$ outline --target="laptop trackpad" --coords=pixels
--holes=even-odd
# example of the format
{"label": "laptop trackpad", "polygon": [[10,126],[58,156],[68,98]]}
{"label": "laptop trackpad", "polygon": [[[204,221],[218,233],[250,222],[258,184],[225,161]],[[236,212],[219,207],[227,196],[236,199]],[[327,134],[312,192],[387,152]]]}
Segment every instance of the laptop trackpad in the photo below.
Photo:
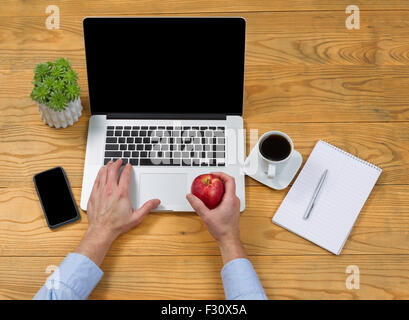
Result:
{"label": "laptop trackpad", "polygon": [[161,200],[161,204],[156,210],[160,211],[163,210],[179,210],[186,207],[187,181],[187,174],[183,173],[143,173],[140,175],[139,194],[139,207],[148,200],[156,198]]}

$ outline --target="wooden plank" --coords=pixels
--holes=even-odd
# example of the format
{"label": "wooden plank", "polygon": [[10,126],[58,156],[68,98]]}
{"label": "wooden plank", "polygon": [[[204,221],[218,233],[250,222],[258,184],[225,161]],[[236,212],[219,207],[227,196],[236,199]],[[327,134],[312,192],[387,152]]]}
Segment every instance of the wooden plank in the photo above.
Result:
{"label": "wooden plank", "polygon": [[[270,130],[279,130],[287,133],[293,139],[296,149],[300,151],[305,161],[311,152],[314,145],[319,139],[323,139],[361,158],[381,167],[383,171],[378,184],[409,184],[409,178],[409,128],[407,123],[335,123],[331,124],[323,123],[277,123],[249,122],[245,119],[245,127],[247,131],[247,152],[251,152],[250,146],[253,146],[260,135]],[[1,123],[0,132],[2,139],[0,143],[0,149],[2,153],[0,160],[0,187],[31,187],[33,175],[48,168],[60,165],[66,168],[72,187],[81,187],[83,174],[87,132],[87,119],[84,115],[80,121],[73,126],[65,129],[56,130],[43,124],[27,126],[23,123],[10,125],[6,123]],[[256,184],[252,180],[247,179],[247,184]]]}
{"label": "wooden plank", "polygon": [[[409,299],[409,280],[405,272],[409,266],[409,256],[393,255],[376,255],[374,256],[323,256],[319,257],[297,256],[289,256],[277,257],[273,256],[249,257],[269,298],[275,299]],[[182,257],[157,257],[153,256],[135,257],[107,257],[102,266],[104,276],[91,295],[89,299],[225,299],[220,274],[222,266],[221,258],[217,256],[200,257],[196,256]],[[45,271],[48,265],[58,265],[64,257],[9,257],[0,259],[0,299],[31,299],[44,283],[48,275]],[[353,264],[359,268],[359,289],[350,290],[345,287],[348,275],[345,268]]]}
{"label": "wooden plank", "polygon": [[[163,1],[159,2],[153,0],[131,1],[121,0],[101,2],[97,0],[90,0],[84,3],[73,0],[58,1],[58,6],[62,16],[67,15],[93,16],[98,15],[104,16],[109,15],[158,14],[193,13],[198,12],[203,13],[236,12],[238,13],[252,11],[280,11],[289,12],[311,10],[317,11],[322,10],[341,11],[345,13],[346,7],[350,5],[350,1],[344,0],[329,0],[324,2],[317,0],[293,0],[290,5],[288,1],[282,0],[269,1],[261,0],[241,0],[231,1],[227,0],[217,1],[175,0]],[[8,9],[0,11],[0,16],[44,16],[44,20],[47,15],[45,11],[47,4],[39,0],[33,0],[29,2],[19,2],[11,0],[2,0],[2,7]],[[353,3],[359,6],[361,10],[409,10],[409,4],[404,0],[395,0],[392,2],[387,2],[380,0],[373,0],[369,2],[364,0],[357,0]]]}
{"label": "wooden plank", "polygon": [[[408,92],[402,88],[409,87],[409,67],[389,66],[384,67],[362,66],[329,66],[309,67],[293,66],[289,67],[247,66],[246,71],[244,106],[244,117],[247,122],[283,122],[287,123],[296,122],[370,122],[409,121]],[[29,97],[32,87],[31,83],[34,71],[26,69],[15,71],[0,71],[0,76],[7,80],[4,86],[0,87],[0,112],[3,116],[0,120],[0,126],[5,123],[8,127],[11,123],[39,124],[39,113],[35,104]],[[80,78],[79,83],[82,89],[82,100],[87,112],[89,107],[86,70],[76,68]]]}
{"label": "wooden plank", "polygon": [[[305,66],[310,65],[393,65],[408,66],[409,62],[408,50],[409,46],[407,22],[409,18],[409,11],[387,11],[383,12],[371,11],[361,13],[361,30],[351,31],[346,29],[345,24],[346,16],[344,12],[324,11],[306,11],[290,13],[283,12],[243,13],[247,21],[246,65],[265,65],[276,66],[299,65]],[[85,61],[82,22],[83,15],[63,15],[61,19],[61,28],[57,30],[47,30],[43,20],[38,17],[10,16],[0,19],[0,39],[8,39],[0,43],[0,70],[15,70],[27,68],[32,69],[37,63],[65,56],[70,59],[75,67],[85,67]],[[238,14],[222,12],[214,16],[235,16]]]}
{"label": "wooden plank", "polygon": [[[51,231],[47,226],[34,188],[1,188],[0,193],[0,256],[61,256],[75,249],[88,225],[86,214],[82,213],[80,222]],[[382,254],[408,254],[409,245],[409,186],[376,186],[361,213],[343,251],[343,255]],[[135,229],[119,238],[108,253],[113,256],[128,255],[218,255],[219,251],[215,242],[198,216],[194,213],[152,213]],[[246,209],[241,216],[241,237],[249,255],[297,255],[301,252],[305,255],[330,255],[328,252],[284,229],[272,223],[271,219],[288,191],[276,191],[260,186],[251,186],[246,189]],[[79,203],[81,192],[80,188],[73,188],[74,196]]]}

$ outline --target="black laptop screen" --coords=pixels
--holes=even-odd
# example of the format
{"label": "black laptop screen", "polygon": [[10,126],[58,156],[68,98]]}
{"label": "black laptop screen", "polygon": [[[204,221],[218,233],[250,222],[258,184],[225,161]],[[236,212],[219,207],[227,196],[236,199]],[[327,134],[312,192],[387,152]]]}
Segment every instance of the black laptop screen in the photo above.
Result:
{"label": "black laptop screen", "polygon": [[183,113],[206,114],[242,114],[244,70],[245,32],[245,20],[241,18],[85,18],[84,23],[84,31],[91,114],[122,113],[178,114]]}

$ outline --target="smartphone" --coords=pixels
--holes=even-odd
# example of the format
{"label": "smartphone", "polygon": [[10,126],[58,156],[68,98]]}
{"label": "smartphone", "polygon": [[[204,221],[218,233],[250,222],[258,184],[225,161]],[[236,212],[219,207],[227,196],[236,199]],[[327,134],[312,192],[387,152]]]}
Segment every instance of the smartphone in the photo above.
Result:
{"label": "smartphone", "polygon": [[35,187],[49,228],[53,229],[71,222],[78,220],[80,216],[79,212],[71,191],[67,177],[62,167],[58,167],[36,174],[33,178]]}

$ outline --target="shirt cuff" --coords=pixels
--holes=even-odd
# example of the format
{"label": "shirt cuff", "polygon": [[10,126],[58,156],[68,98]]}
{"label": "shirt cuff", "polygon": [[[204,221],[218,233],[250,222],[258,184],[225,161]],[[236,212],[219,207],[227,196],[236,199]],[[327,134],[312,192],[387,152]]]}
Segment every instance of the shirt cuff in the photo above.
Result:
{"label": "shirt cuff", "polygon": [[79,299],[85,299],[87,298],[103,276],[102,270],[91,260],[87,257],[81,254],[77,253],[69,253],[60,265],[58,269],[59,271],[60,282],[74,291],[78,295]]}
{"label": "shirt cuff", "polygon": [[222,269],[221,273],[225,294],[226,300],[232,300],[239,299],[237,300],[267,299],[264,290],[252,265],[249,260],[242,258],[238,258],[227,263]]}

